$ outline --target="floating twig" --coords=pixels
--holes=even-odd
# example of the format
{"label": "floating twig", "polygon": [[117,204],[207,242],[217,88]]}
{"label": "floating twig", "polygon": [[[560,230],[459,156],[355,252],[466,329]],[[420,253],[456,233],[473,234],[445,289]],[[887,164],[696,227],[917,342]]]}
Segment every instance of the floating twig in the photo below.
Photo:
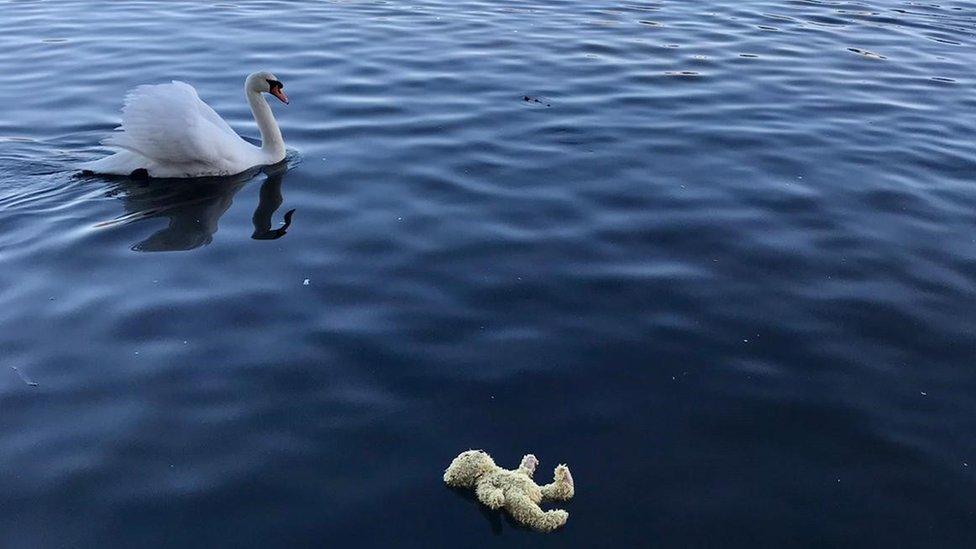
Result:
{"label": "floating twig", "polygon": [[30,379],[27,375],[16,367],[12,365],[10,368],[17,373],[20,378],[29,386],[37,388],[38,384]]}

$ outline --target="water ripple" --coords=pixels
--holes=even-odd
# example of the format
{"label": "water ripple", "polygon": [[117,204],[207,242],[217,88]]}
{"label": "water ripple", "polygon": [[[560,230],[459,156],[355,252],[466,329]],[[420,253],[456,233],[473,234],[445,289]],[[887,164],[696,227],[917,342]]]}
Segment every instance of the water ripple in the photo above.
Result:
{"label": "water ripple", "polygon": [[[539,544],[645,546],[649,535],[663,547],[789,545],[812,539],[829,546],[971,546],[976,379],[971,375],[976,301],[976,142],[973,137],[976,12],[968,2],[789,1],[640,2],[336,1],[159,2],[1,1],[0,96],[7,98],[0,128],[0,470],[0,524],[15,546],[308,546],[430,546]],[[273,69],[287,84],[293,104],[274,108],[293,153],[287,166],[228,180],[166,185],[75,175],[73,165],[105,153],[97,142],[117,125],[124,91],[137,84],[185,79],[245,137],[258,135],[240,88],[245,73]],[[568,529],[558,537],[540,538],[481,517],[473,505],[440,486],[439,473],[451,456],[468,447],[487,447],[507,466],[532,450],[548,465],[568,460],[581,484]]]}

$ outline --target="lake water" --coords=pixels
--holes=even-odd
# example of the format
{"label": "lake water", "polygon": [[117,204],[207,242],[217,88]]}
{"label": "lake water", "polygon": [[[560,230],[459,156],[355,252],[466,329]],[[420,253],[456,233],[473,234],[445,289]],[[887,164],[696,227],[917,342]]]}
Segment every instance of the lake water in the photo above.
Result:
{"label": "lake water", "polygon": [[[834,1],[392,1],[314,2],[0,2],[0,547],[80,547],[973,547],[976,540],[976,8],[972,2]],[[233,180],[171,184],[76,176],[72,166],[107,152],[97,143],[117,125],[124,92],[137,84],[185,80],[244,136],[258,136],[241,89],[247,72],[270,69],[284,82],[292,105],[273,105],[291,153],[287,167]],[[548,536],[525,531],[442,485],[442,471],[458,451],[484,447],[506,468],[534,451],[544,481],[557,463],[568,462],[578,485],[566,529]]]}

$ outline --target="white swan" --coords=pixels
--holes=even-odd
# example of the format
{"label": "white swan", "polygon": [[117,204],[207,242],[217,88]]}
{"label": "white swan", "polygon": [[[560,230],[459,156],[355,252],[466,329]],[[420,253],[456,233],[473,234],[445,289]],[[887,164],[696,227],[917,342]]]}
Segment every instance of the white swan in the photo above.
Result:
{"label": "white swan", "polygon": [[245,95],[261,133],[262,143],[260,148],[245,141],[208,105],[200,99],[195,89],[187,83],[177,81],[167,84],[137,86],[126,95],[120,131],[102,142],[106,145],[120,150],[110,156],[80,165],[81,169],[92,173],[172,178],[234,175],[255,167],[278,163],[285,158],[284,141],[270,107],[261,94],[269,92],[287,105],[288,101],[281,82],[271,73],[262,71],[249,75],[245,82]]}

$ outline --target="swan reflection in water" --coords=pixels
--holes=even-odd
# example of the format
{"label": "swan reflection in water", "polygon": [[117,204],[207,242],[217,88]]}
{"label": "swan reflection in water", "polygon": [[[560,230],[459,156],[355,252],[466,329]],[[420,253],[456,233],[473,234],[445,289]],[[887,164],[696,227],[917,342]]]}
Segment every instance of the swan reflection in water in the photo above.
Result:
{"label": "swan reflection in water", "polygon": [[288,168],[286,162],[230,177],[188,181],[172,180],[165,181],[141,180],[129,178],[119,180],[109,192],[110,196],[121,198],[126,212],[117,219],[98,225],[102,227],[157,218],[168,218],[168,225],[132,246],[132,250],[143,252],[182,251],[191,250],[209,244],[218,229],[218,221],[230,207],[236,194],[260,171],[267,175],[259,191],[259,201],[252,218],[254,229],[252,238],[258,240],[274,240],[284,236],[290,226],[294,209],[284,214],[284,222],[280,227],[272,229],[273,217],[283,201],[281,189],[283,177]]}

